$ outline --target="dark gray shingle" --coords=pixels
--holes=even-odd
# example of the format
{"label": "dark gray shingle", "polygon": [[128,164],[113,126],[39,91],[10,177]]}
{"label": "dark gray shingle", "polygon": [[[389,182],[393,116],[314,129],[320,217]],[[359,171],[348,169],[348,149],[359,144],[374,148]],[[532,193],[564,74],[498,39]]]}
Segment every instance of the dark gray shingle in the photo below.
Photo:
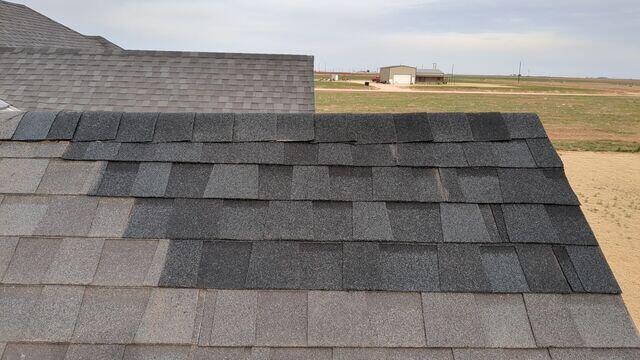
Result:
{"label": "dark gray shingle", "polygon": [[158,113],[124,113],[121,119],[116,140],[120,142],[149,142],[153,140],[154,136],[154,131],[156,126],[156,122],[158,118]]}
{"label": "dark gray shingle", "polygon": [[394,114],[393,117],[398,142],[426,142],[433,141],[433,136],[431,133],[431,128],[429,120],[429,115],[425,113],[407,113],[403,114]]}
{"label": "dark gray shingle", "polygon": [[526,141],[536,163],[538,167],[563,167],[562,161],[558,155],[551,142],[548,138],[544,137],[545,138],[527,139]]}
{"label": "dark gray shingle", "polygon": [[500,113],[468,113],[467,116],[470,127],[473,134],[473,140],[478,141],[491,141],[510,140],[510,134],[504,119]]}
{"label": "dark gray shingle", "polygon": [[212,169],[212,165],[202,164],[174,163],[172,166],[165,194],[166,197],[188,197],[199,198],[203,197]]}
{"label": "dark gray shingle", "polygon": [[203,241],[189,240],[171,240],[167,253],[166,259],[159,283],[160,287],[195,287],[198,283],[198,272],[203,245]]}
{"label": "dark gray shingle", "polygon": [[168,238],[175,239],[207,239],[216,238],[219,232],[218,229],[222,211],[222,200],[202,199],[175,199],[173,205],[173,210],[168,225],[166,233]]}
{"label": "dark gray shingle", "polygon": [[442,291],[451,292],[490,292],[490,284],[485,273],[483,266],[482,258],[479,246],[474,244],[439,244],[438,249],[439,272],[440,278],[440,287]]}
{"label": "dark gray shingle", "polygon": [[172,142],[191,141],[193,137],[193,133],[195,114],[193,113],[161,113],[157,118],[153,142]]}
{"label": "dark gray shingle", "polygon": [[229,113],[219,113],[215,114],[207,113],[196,113],[194,123],[193,140],[197,142],[228,142],[233,141],[233,137],[234,115]]}
{"label": "dark gray shingle", "polygon": [[517,249],[518,257],[528,283],[529,289],[533,292],[556,293],[567,293],[571,290],[564,276],[561,268],[556,258],[551,246],[527,244],[518,246]]}
{"label": "dark gray shingle", "polygon": [[393,241],[412,242],[426,242],[435,243],[443,241],[442,232],[442,226],[440,212],[440,206],[437,204],[417,203],[387,202],[386,206],[393,235]]}
{"label": "dark gray shingle", "polygon": [[123,113],[115,112],[95,111],[97,112],[84,112],[81,117],[73,139],[79,141],[114,140],[117,135],[120,119]]}
{"label": "dark gray shingle", "polygon": [[342,273],[343,253],[342,244],[312,243],[300,243],[299,248],[300,258],[300,288],[305,289],[336,290],[342,289]]}
{"label": "dark gray shingle", "polygon": [[81,112],[59,112],[56,117],[47,136],[47,140],[69,140],[73,138],[77,126],[81,116]]}
{"label": "dark gray shingle", "polygon": [[567,246],[566,249],[570,259],[586,292],[601,293],[612,293],[617,294],[621,291],[608,265],[606,260],[599,247],[595,246]]}
{"label": "dark gray shingle", "polygon": [[57,113],[53,112],[27,112],[22,117],[13,135],[13,140],[44,140],[49,132],[55,119]]}
{"label": "dark gray shingle", "polygon": [[204,241],[202,249],[202,254],[199,266],[197,285],[200,288],[240,289],[245,288],[252,246],[252,242],[228,241]]}
{"label": "dark gray shingle", "polygon": [[138,172],[140,163],[134,162],[109,162],[104,173],[99,187],[97,191],[97,195],[110,196],[129,196],[130,194]]}

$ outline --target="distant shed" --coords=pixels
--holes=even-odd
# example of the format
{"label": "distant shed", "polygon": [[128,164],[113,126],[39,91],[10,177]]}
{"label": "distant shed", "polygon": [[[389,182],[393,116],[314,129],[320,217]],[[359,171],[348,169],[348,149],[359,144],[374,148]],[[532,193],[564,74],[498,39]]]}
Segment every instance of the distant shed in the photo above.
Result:
{"label": "distant shed", "polygon": [[445,76],[444,72],[438,69],[418,69],[416,72],[415,83],[446,83]]}
{"label": "distant shed", "polygon": [[410,85],[415,83],[416,79],[416,73],[417,69],[414,67],[403,65],[393,65],[395,66],[380,67],[380,82],[385,83],[400,85]]}

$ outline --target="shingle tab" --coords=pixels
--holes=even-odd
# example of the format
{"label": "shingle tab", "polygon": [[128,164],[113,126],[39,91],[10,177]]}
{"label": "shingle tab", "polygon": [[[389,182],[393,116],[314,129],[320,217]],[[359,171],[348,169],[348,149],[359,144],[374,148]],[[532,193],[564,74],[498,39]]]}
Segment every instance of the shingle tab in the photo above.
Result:
{"label": "shingle tab", "polygon": [[13,140],[44,140],[49,132],[57,114],[56,112],[28,112],[25,113],[13,135]]}
{"label": "shingle tab", "polygon": [[208,345],[217,346],[251,346],[255,344],[255,336],[257,297],[256,291],[220,290],[222,291],[216,291],[215,308]]}
{"label": "shingle tab", "polygon": [[354,165],[354,158],[355,146],[348,143],[320,143],[318,146],[318,165],[342,165],[347,166]]}
{"label": "shingle tab", "polygon": [[268,291],[259,291],[257,297],[256,340],[256,344],[260,346],[305,346],[307,342],[307,295],[305,292],[293,291],[280,291],[276,292]]}
{"label": "shingle tab", "polygon": [[[61,239],[28,238],[21,238],[14,250],[13,255],[5,273],[3,283],[30,284],[43,284],[48,269],[60,247]],[[38,258],[38,262],[33,260]]]}
{"label": "shingle tab", "polygon": [[101,198],[99,201],[95,216],[91,225],[89,236],[108,237],[122,237],[127,227],[132,207],[133,207],[134,199],[115,198]]}
{"label": "shingle tab", "polygon": [[[204,197],[219,198],[228,198],[251,199],[258,198],[259,188],[259,169],[258,165],[240,165],[214,164],[209,177],[207,173],[207,183],[204,192]],[[203,172],[200,176],[205,175]]]}
{"label": "shingle tab", "polygon": [[354,201],[361,200],[366,201],[371,199],[372,195],[372,168],[329,166],[330,195],[332,200],[338,200]]}
{"label": "shingle tab", "polygon": [[[339,174],[347,176],[348,170],[340,171],[330,170],[330,168],[325,166],[294,166],[292,174],[291,195],[291,199],[310,200],[327,200],[334,197],[330,183],[330,174],[336,175]],[[336,181],[336,185],[343,182]],[[347,194],[340,194],[347,198]]]}
{"label": "shingle tab", "polygon": [[170,216],[173,210],[173,201],[166,199],[136,199],[134,205],[128,225],[123,237],[142,238],[164,238],[165,236]]}
{"label": "shingle tab", "polygon": [[98,198],[85,196],[59,196],[51,199],[47,212],[38,225],[34,234],[48,236],[86,236],[89,231],[98,206]]}
{"label": "shingle tab", "polygon": [[220,113],[216,114],[206,113],[197,113],[195,116],[195,120],[193,134],[193,140],[199,142],[228,142],[233,141],[233,134],[234,114],[228,113]]}
{"label": "shingle tab", "polygon": [[110,286],[139,286],[143,285],[145,278],[151,264],[157,245],[157,241],[106,240],[102,249],[102,254],[94,277],[93,284]]}
{"label": "shingle tab", "polygon": [[564,276],[560,266],[551,247],[550,246],[536,245],[529,244],[523,245],[517,247],[518,258],[524,272],[529,288],[533,292],[562,293],[570,293],[570,288]]}
{"label": "shingle tab", "polygon": [[7,140],[11,139],[21,120],[24,114],[24,113],[5,112],[5,113],[0,114],[0,140]]}
{"label": "shingle tab", "polygon": [[212,166],[207,164],[174,163],[172,165],[165,193],[165,197],[189,197],[198,198],[203,197],[207,185],[212,171]]}
{"label": "shingle tab", "polygon": [[308,295],[309,306],[308,311],[308,345],[313,346],[334,346],[338,347],[349,346],[371,346],[374,341],[375,331],[369,319],[366,292],[323,292],[311,291]]}
{"label": "shingle tab", "polygon": [[268,208],[265,229],[265,238],[270,239],[313,239],[313,210],[311,201],[271,201]]}
{"label": "shingle tab", "polygon": [[254,141],[268,141],[277,140],[277,114],[257,113],[244,113],[235,115],[233,140],[241,142]]}
{"label": "shingle tab", "polygon": [[473,136],[466,113],[430,113],[427,114],[434,140],[437,142],[454,142],[469,141],[473,140]]}
{"label": "shingle tab", "polygon": [[343,251],[342,244],[312,243],[300,243],[299,247],[300,261],[300,289],[307,289],[338,290],[342,289],[343,271],[342,273],[343,257]]}
{"label": "shingle tab", "polygon": [[95,273],[102,253],[104,241],[103,239],[87,239],[67,238],[62,240],[54,257],[47,270],[44,280],[45,283],[56,284],[88,284],[92,282]]}
{"label": "shingle tab", "polygon": [[203,245],[203,241],[189,240],[174,240],[170,242],[168,251],[166,256],[166,260],[159,283],[160,287],[196,287],[198,280],[198,273]]}
{"label": "shingle tab", "polygon": [[116,140],[120,142],[149,142],[153,140],[154,136],[154,131],[158,117],[158,113],[124,113],[121,119]]}
{"label": "shingle tab", "polygon": [[193,137],[193,133],[195,114],[193,113],[161,113],[157,119],[153,141],[158,142],[170,142],[191,141]]}
{"label": "shingle tab", "polygon": [[335,240],[351,240],[353,231],[353,207],[352,203],[346,202],[313,201],[313,238],[316,240],[326,240],[330,241]]}
{"label": "shingle tab", "polygon": [[392,240],[393,236],[385,202],[355,202],[353,205],[353,238],[360,240]]}
{"label": "shingle tab", "polygon": [[137,343],[190,344],[194,327],[198,294],[197,290],[183,289],[152,289],[149,300],[134,340]]}
{"label": "shingle tab", "polygon": [[46,137],[49,140],[69,140],[73,138],[77,126],[81,116],[81,112],[59,112],[55,118],[48,133]]}
{"label": "shingle tab", "polygon": [[470,127],[473,134],[473,139],[476,141],[491,141],[510,140],[510,134],[504,119],[500,113],[468,113],[467,116]]}
{"label": "shingle tab", "polygon": [[77,162],[57,160],[50,161],[46,171],[37,189],[37,193],[54,194],[88,194],[95,189],[102,174],[106,164],[99,162]]}
{"label": "shingle tab", "polygon": [[511,203],[540,203],[574,205],[578,205],[579,203],[566,178],[562,169],[499,169],[498,171],[502,192],[504,202]]}
{"label": "shingle tab", "polygon": [[502,292],[506,293],[515,292],[528,292],[529,289],[521,266],[519,262],[515,248],[508,246],[483,246],[480,248],[483,267],[490,285],[492,292]]}
{"label": "shingle tab", "polygon": [[511,242],[526,243],[561,243],[564,239],[559,237],[549,217],[544,205],[534,204],[503,204],[502,208],[509,238]]}
{"label": "shingle tab", "polygon": [[443,241],[440,208],[439,204],[430,204],[391,202],[387,202],[386,206],[393,235],[393,241],[412,242],[429,242],[434,243]]}
{"label": "shingle tab", "polygon": [[490,284],[484,272],[481,253],[479,247],[474,244],[440,244],[438,247],[438,254],[440,281],[440,286],[442,291],[462,292],[489,292],[490,288]]}
{"label": "shingle tab", "polygon": [[[396,166],[397,149],[395,144],[359,144],[352,147],[353,152],[353,165],[360,166]],[[336,165],[340,165],[340,162],[336,162]],[[343,145],[350,146],[347,143]]]}
{"label": "shingle tab", "polygon": [[620,293],[620,289],[599,247],[595,246],[567,246],[566,249],[570,259],[584,288],[587,292],[600,293]]}
{"label": "shingle tab", "polygon": [[6,196],[3,200],[0,206],[0,235],[33,235],[38,225],[47,212],[49,204],[48,199],[44,197],[28,196]]}
{"label": "shingle tab", "polygon": [[531,153],[538,167],[563,167],[563,163],[558,154],[554,148],[550,140],[546,138],[528,139],[526,141]]}
{"label": "shingle tab", "polygon": [[579,206],[566,206],[546,205],[545,209],[552,224],[562,242],[567,244],[584,245],[596,245],[597,241],[588,223]]}
{"label": "shingle tab", "polygon": [[284,164],[289,165],[313,165],[317,164],[318,160],[318,145],[311,143],[286,143],[283,145],[284,149]]}
{"label": "shingle tab", "polygon": [[223,200],[222,218],[219,221],[219,232],[220,238],[229,239],[258,240],[264,238],[264,232],[269,202],[265,201],[259,201]]}
{"label": "shingle tab", "polygon": [[364,144],[393,143],[397,142],[395,127],[392,115],[388,114],[347,114],[347,122],[352,120],[356,135],[356,142]]}
{"label": "shingle tab", "polygon": [[101,111],[97,112],[84,112],[81,117],[73,139],[79,141],[113,140],[116,138],[120,120],[122,113],[114,112],[106,112]]}
{"label": "shingle tab", "polygon": [[429,115],[425,113],[407,113],[403,114],[394,114],[393,117],[398,142],[424,142],[433,141],[433,137],[429,120]]}
{"label": "shingle tab", "polygon": [[107,165],[96,194],[106,196],[129,196],[139,170],[139,163],[135,162],[109,162]]}
{"label": "shingle tab", "polygon": [[169,163],[144,162],[139,164],[139,168],[134,181],[131,187],[130,194],[131,196],[140,197],[162,197],[165,193],[169,179],[172,165]]}
{"label": "shingle tab", "polygon": [[332,143],[337,142],[356,142],[356,132],[354,122],[344,114],[314,114],[316,141],[319,142],[328,142]]}
{"label": "shingle tab", "polygon": [[167,228],[167,237],[174,239],[201,239],[214,238],[218,235],[219,223],[222,213],[222,201],[209,199],[176,199],[173,204],[173,210]]}
{"label": "shingle tab", "polygon": [[343,287],[347,290],[373,290],[379,287],[379,260],[380,252],[377,243],[373,242],[353,242],[353,243],[343,243]]}
{"label": "shingle tab", "polygon": [[509,360],[513,359],[528,360],[551,360],[547,349],[488,349],[453,349],[454,356],[455,360]]}
{"label": "shingle tab", "polygon": [[537,114],[531,113],[501,113],[504,119],[510,134],[511,138],[539,138],[546,137],[546,134],[541,122]]}
{"label": "shingle tab", "polygon": [[41,344],[19,343],[12,344],[8,344],[4,352],[3,359],[11,360],[14,359],[30,359],[53,360],[60,360],[64,359],[68,345],[66,344]]}
{"label": "shingle tab", "polygon": [[240,289],[245,288],[252,247],[252,242],[228,241],[205,241],[202,248],[202,254],[199,266],[198,274],[197,287],[204,288]]}
{"label": "shingle tab", "polygon": [[35,193],[44,175],[49,163],[48,159],[15,159],[5,158],[0,160],[0,193]]}
{"label": "shingle tab", "polygon": [[442,203],[440,206],[444,242],[460,243],[471,242],[481,242],[485,243],[491,241],[488,230],[481,212],[477,204]]}
{"label": "shingle tab", "polygon": [[287,200],[291,198],[291,191],[293,168],[292,166],[264,165],[259,166],[259,198],[270,200]]}
{"label": "shingle tab", "polygon": [[249,264],[249,271],[247,275],[247,287],[261,289],[297,289],[300,285],[300,259],[298,245],[295,241],[260,241],[254,243]]}
{"label": "shingle tab", "polygon": [[440,185],[439,176],[437,169],[414,168],[404,167],[372,167],[373,191],[373,195],[372,199],[380,200],[401,201],[409,201],[432,202],[441,201],[443,198]]}
{"label": "shingle tab", "polygon": [[314,140],[315,135],[314,128],[314,120],[312,114],[278,114],[276,121],[276,135],[275,133],[276,140],[283,141],[309,141]]}
{"label": "shingle tab", "polygon": [[397,291],[439,291],[439,285],[437,251],[437,247],[413,244],[380,244],[379,269],[379,279],[377,288],[382,290]]}
{"label": "shingle tab", "polygon": [[553,360],[607,360],[611,359],[624,360],[632,360],[640,358],[640,349],[583,349],[573,348],[567,349],[551,348],[549,351]]}
{"label": "shingle tab", "polygon": [[[500,185],[496,170],[489,168],[456,168],[457,183],[449,193],[457,194],[457,188],[460,189],[461,198],[455,196],[448,200],[455,201],[462,198],[466,202],[491,203],[502,203],[502,197]],[[445,182],[445,187],[450,186],[449,183]],[[441,173],[447,169],[441,169]]]}
{"label": "shingle tab", "polygon": [[398,165],[403,166],[448,167],[463,167],[468,166],[463,149],[461,144],[455,143],[406,143],[397,145],[398,153]]}

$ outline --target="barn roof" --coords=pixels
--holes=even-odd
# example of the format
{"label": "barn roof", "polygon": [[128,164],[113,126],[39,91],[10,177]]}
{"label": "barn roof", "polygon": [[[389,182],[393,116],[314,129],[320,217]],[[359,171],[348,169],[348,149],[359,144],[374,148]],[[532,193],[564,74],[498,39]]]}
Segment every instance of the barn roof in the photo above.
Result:
{"label": "barn roof", "polygon": [[272,114],[71,112],[0,113],[0,345],[4,358],[93,358],[136,359],[149,357],[251,359],[315,358],[320,359],[636,359],[640,354],[638,334],[619,295],[620,290],[564,174],[562,163],[547,137],[538,117],[532,114]]}
{"label": "barn roof", "polygon": [[444,76],[444,72],[438,69],[418,69],[416,73],[416,76]]}
{"label": "barn roof", "polygon": [[108,49],[120,49],[118,46],[99,36],[85,36],[63,25],[24,5],[0,0],[0,46],[37,48],[42,47],[76,49],[83,49],[97,51]]}

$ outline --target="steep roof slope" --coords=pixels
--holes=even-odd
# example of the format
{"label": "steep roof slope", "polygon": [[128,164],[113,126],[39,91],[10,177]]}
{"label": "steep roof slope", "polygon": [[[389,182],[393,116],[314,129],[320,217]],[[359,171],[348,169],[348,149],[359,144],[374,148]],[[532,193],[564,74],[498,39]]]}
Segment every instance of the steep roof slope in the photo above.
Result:
{"label": "steep roof slope", "polygon": [[118,46],[101,37],[92,37],[83,35],[57,22],[22,4],[17,4],[0,0],[0,47],[53,48],[82,49],[102,51],[106,48],[119,49]]}
{"label": "steep roof slope", "polygon": [[313,56],[254,54],[210,53],[143,51],[106,51],[98,54],[91,51],[57,49],[49,50],[0,48],[0,98],[23,110],[70,110],[81,111],[98,110],[133,111],[266,112],[313,112],[315,108],[313,88]]}
{"label": "steep roof slope", "polygon": [[535,114],[272,114],[69,112],[31,112],[0,117],[0,334],[0,351],[5,359],[23,357],[59,359],[89,358],[298,359],[637,359],[640,355],[640,339],[619,294],[620,290],[565,178],[562,164]]}

